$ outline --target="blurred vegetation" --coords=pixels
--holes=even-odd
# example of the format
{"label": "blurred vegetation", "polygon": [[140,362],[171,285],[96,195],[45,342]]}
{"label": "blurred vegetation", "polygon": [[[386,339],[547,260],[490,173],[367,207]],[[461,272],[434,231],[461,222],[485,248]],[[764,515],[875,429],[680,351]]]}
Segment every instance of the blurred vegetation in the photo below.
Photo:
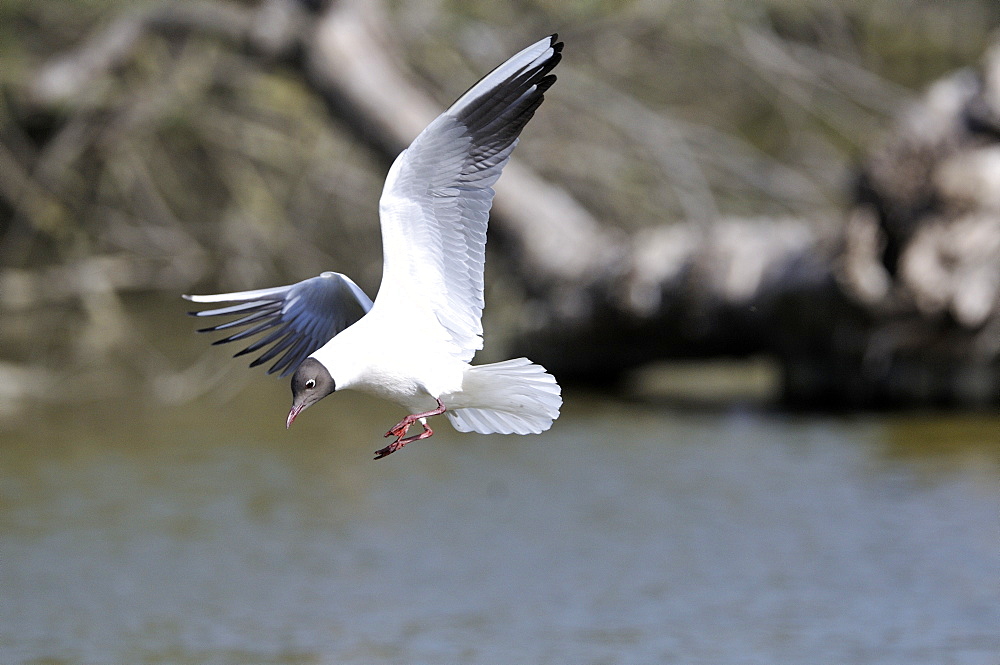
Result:
{"label": "blurred vegetation", "polygon": [[[56,104],[40,101],[37,77],[48,64],[94,40],[119,17],[155,3],[114,0],[2,0],[0,9],[0,362],[11,387],[24,367],[62,368],[93,364],[128,350],[126,294],[258,287],[298,280],[329,268],[349,273],[372,295],[380,277],[377,203],[386,164],[336,122],[289,61],[246,54],[213,34],[148,34],[118,63],[75,97]],[[838,224],[856,163],[915,92],[946,72],[977,63],[1000,22],[1000,7],[992,0],[762,0],[758,2],[562,1],[394,0],[385,6],[388,27],[413,73],[443,106],[519,47],[556,30],[568,45],[558,84],[528,129],[516,155],[578,198],[601,222],[627,230],[685,220],[710,221],[726,215],[797,217]],[[255,9],[250,0],[229,5]]]}

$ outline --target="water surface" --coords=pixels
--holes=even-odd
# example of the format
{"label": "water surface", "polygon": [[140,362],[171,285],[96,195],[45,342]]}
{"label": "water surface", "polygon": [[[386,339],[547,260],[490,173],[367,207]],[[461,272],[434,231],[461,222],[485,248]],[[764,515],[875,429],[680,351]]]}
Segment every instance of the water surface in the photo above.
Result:
{"label": "water surface", "polygon": [[0,459],[0,662],[47,664],[378,664],[907,663],[996,665],[1000,660],[1000,419],[983,417],[813,418],[729,410],[685,412],[569,394],[564,416],[550,433],[533,437],[458,435],[445,424],[436,435],[380,462],[370,460],[383,432],[401,414],[364,396],[336,395],[310,410],[286,433],[287,385],[257,379],[235,395],[168,406],[118,400],[41,409],[3,435]]}

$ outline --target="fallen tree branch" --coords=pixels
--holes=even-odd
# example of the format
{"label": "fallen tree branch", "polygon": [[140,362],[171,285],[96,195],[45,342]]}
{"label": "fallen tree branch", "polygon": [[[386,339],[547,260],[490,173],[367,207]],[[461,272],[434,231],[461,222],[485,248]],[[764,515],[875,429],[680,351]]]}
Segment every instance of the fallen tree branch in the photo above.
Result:
{"label": "fallen tree branch", "polygon": [[[659,168],[683,173],[672,181],[692,220],[625,233],[605,227],[563,187],[547,182],[514,157],[497,186],[493,231],[529,298],[519,345],[562,377],[604,381],[657,358],[767,353],[777,357],[784,368],[786,400],[805,403],[870,404],[1000,401],[997,334],[1000,246],[990,214],[998,209],[989,167],[997,141],[1000,56],[994,56],[983,86],[946,85],[931,92],[921,120],[904,123],[896,139],[866,162],[864,198],[829,224],[801,219],[720,219],[716,198],[679,125],[627,100],[612,100],[608,123],[635,143],[648,134]],[[211,37],[227,44],[262,68],[280,66],[298,72],[336,118],[388,164],[441,109],[409,76],[376,2],[341,0],[313,13],[294,0],[268,0],[255,8],[212,2],[158,5],[126,15],[41,71],[31,91],[36,104],[80,104],[93,82],[125,65],[146,35]],[[771,35],[746,32],[743,48],[755,51],[759,71],[779,82],[782,66],[795,75],[789,94],[817,114],[811,89],[835,96],[838,87],[852,88],[858,105],[873,81],[813,55],[803,60],[778,49]],[[121,261],[96,261],[91,269],[119,271],[119,278],[94,281],[101,289],[144,288],[151,274]],[[0,191],[37,194],[23,168],[0,183]],[[837,73],[835,86],[811,70],[816,63]],[[955,238],[981,237],[971,250]],[[841,129],[852,125],[840,114],[830,120]],[[875,101],[881,108],[895,93]],[[595,82],[605,96],[615,92]]]}

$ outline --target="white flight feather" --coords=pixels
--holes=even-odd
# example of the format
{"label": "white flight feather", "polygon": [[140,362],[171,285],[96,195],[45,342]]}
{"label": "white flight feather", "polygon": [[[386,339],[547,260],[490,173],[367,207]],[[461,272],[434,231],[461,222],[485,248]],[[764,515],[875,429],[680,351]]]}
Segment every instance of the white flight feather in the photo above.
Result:
{"label": "white flight feather", "polygon": [[396,159],[387,177],[379,206],[383,240],[383,281],[368,318],[399,321],[402,316],[445,344],[452,356],[467,363],[482,346],[483,275],[488,217],[494,193],[492,187],[507,162],[516,140],[506,149],[477,163],[474,173],[469,173],[471,138],[465,134],[465,127],[456,119],[469,106],[520,71],[529,70],[552,55],[551,40],[546,38],[520,52],[476,84],[431,124]]}

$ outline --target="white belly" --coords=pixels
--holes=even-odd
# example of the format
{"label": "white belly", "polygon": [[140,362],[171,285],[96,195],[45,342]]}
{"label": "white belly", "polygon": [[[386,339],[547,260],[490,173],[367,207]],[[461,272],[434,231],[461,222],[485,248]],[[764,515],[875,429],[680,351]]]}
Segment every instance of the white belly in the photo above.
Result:
{"label": "white belly", "polygon": [[345,389],[359,390],[400,404],[413,411],[427,410],[436,405],[436,397],[461,390],[464,373],[468,365],[450,355],[441,344],[436,344],[419,335],[408,335],[403,322],[398,329],[363,325],[363,320],[344,331],[313,355],[329,370],[338,390]]}

